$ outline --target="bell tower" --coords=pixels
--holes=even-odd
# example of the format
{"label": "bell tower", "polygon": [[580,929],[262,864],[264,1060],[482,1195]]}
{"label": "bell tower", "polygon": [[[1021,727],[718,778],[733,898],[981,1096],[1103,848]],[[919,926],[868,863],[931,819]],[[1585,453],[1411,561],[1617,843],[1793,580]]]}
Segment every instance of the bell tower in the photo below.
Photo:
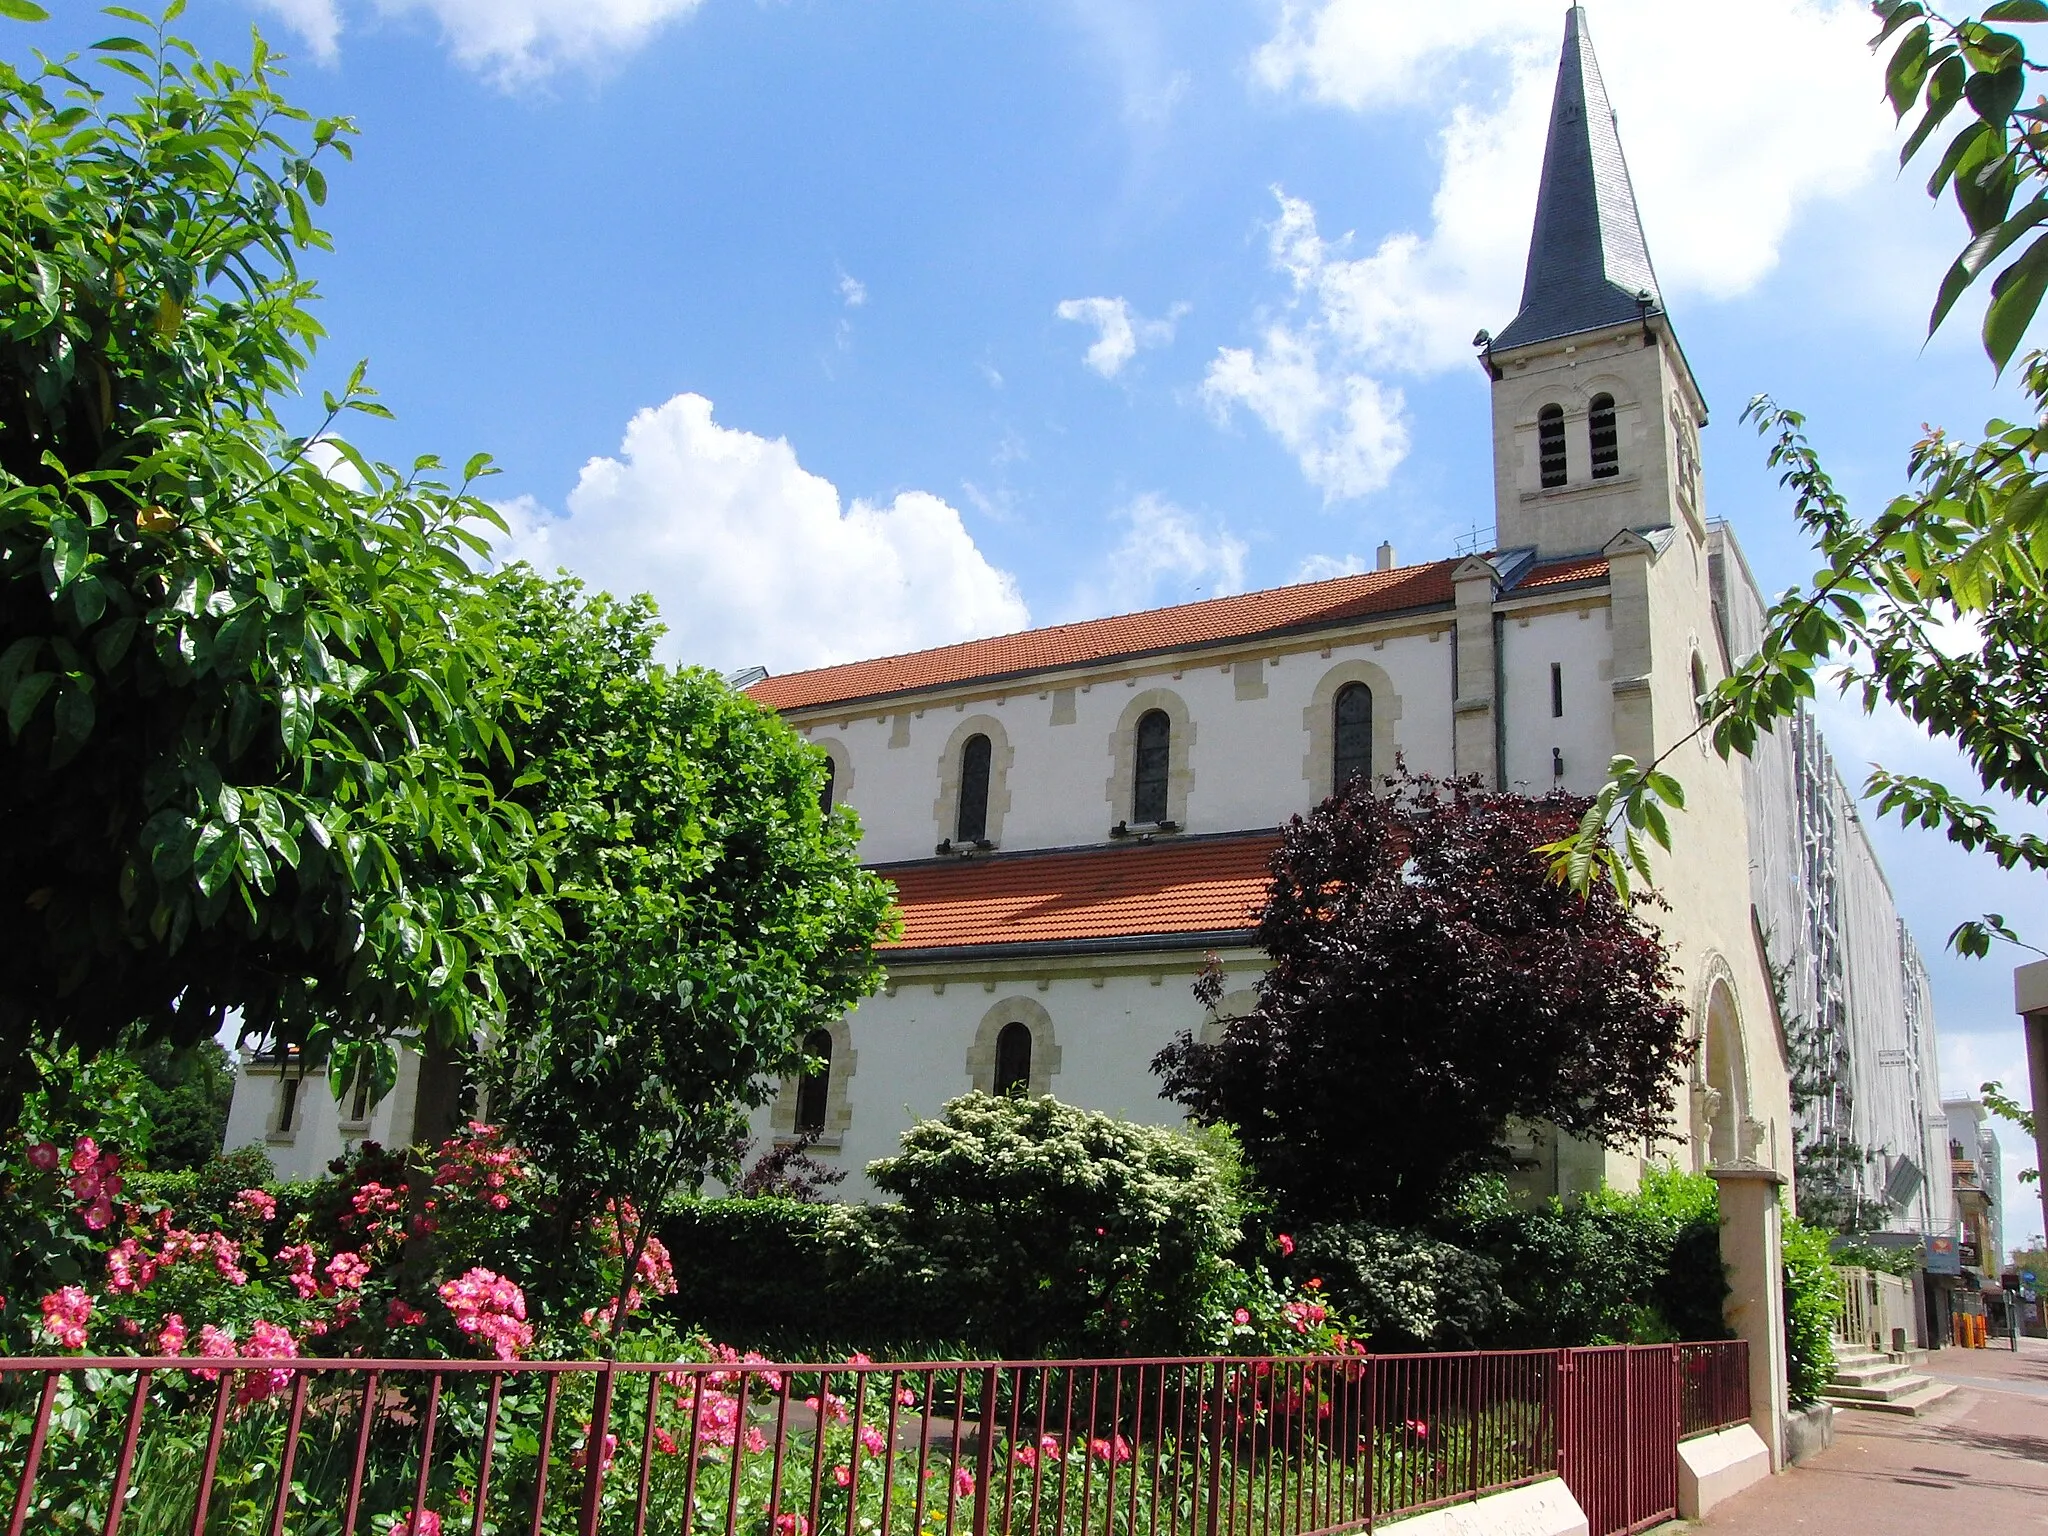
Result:
{"label": "bell tower", "polygon": [[1492,381],[1497,545],[1504,550],[1533,546],[1542,557],[1598,552],[1624,530],[1679,529],[1703,545],[1706,535],[1698,437],[1707,409],[1666,314],[1582,5],[1572,6],[1567,17],[1520,310],[1498,337],[1480,333],[1481,361]]}

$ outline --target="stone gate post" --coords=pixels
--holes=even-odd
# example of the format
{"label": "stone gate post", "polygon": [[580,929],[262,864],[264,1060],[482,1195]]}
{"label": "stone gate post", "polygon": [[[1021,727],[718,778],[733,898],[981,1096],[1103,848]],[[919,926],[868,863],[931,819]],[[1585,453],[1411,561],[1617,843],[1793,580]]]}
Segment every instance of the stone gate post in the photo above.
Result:
{"label": "stone gate post", "polygon": [[1725,1305],[1725,1320],[1736,1335],[1748,1343],[1751,1425],[1770,1453],[1773,1472],[1784,1467],[1786,1421],[1789,1409],[1789,1380],[1786,1354],[1780,1192],[1786,1181],[1777,1171],[1759,1166],[1736,1165],[1708,1169],[1718,1186],[1721,1224],[1720,1247],[1731,1289]]}

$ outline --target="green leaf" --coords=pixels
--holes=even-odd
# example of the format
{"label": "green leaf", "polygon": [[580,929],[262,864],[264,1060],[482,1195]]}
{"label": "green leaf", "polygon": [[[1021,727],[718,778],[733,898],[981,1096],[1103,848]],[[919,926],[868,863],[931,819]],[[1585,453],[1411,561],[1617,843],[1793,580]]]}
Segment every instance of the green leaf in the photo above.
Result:
{"label": "green leaf", "polygon": [[1931,44],[1931,28],[1923,21],[1906,33],[1893,52],[1886,69],[1886,91],[1897,116],[1902,118],[1917,97]]}
{"label": "green leaf", "polygon": [[2048,234],[2037,236],[2022,255],[1998,275],[1993,285],[1993,296],[1983,324],[1983,346],[2001,374],[2033,320],[2048,286]]}
{"label": "green leaf", "polygon": [[2024,85],[2024,73],[2019,63],[2015,62],[1995,72],[1980,72],[1969,77],[1965,90],[1966,97],[1982,119],[1995,124],[2002,124],[2018,104]]}
{"label": "green leaf", "polygon": [[7,719],[10,738],[17,739],[43,697],[57,680],[56,673],[36,672],[21,678],[12,689],[7,702]]}
{"label": "green leaf", "polygon": [[75,683],[58,695],[54,712],[55,727],[50,755],[50,765],[54,768],[63,766],[76,756],[91,734],[96,719],[96,707],[89,688]]}
{"label": "green leaf", "polygon": [[2048,21],[2048,0],[1999,0],[1985,9],[1982,19],[1988,22],[2039,23]]}
{"label": "green leaf", "polygon": [[280,698],[280,729],[286,751],[295,756],[303,754],[310,739],[316,716],[313,690],[298,686],[289,686],[282,691]]}
{"label": "green leaf", "polygon": [[40,22],[48,19],[48,12],[30,0],[0,0],[0,19],[28,22]]}
{"label": "green leaf", "polygon": [[1927,109],[1900,151],[1899,164],[1903,167],[1913,159],[1936,128],[1947,119],[1962,96],[1967,76],[1966,66],[1959,56],[1950,55],[1935,69],[1926,92]]}

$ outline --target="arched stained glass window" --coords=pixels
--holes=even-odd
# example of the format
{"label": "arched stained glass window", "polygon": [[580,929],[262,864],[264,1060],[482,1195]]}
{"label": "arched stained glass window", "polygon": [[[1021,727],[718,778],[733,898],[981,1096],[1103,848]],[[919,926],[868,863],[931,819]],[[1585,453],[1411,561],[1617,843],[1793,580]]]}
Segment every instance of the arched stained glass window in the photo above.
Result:
{"label": "arched stained glass window", "polygon": [[1355,777],[1370,777],[1372,772],[1371,751],[1373,700],[1370,688],[1364,684],[1353,682],[1339,689],[1334,701],[1334,755],[1333,790],[1340,790]]}
{"label": "arched stained glass window", "polygon": [[961,750],[958,802],[955,835],[957,841],[969,845],[986,837],[987,819],[991,772],[992,744],[987,734],[975,734],[966,741]]}
{"label": "arched stained glass window", "polygon": [[1011,1022],[1003,1027],[997,1038],[993,1090],[998,1096],[1029,1092],[1033,1043],[1030,1027],[1021,1022]]}
{"label": "arched stained glass window", "polygon": [[828,756],[824,766],[824,775],[819,794],[819,805],[822,814],[829,814],[833,807],[836,778],[836,761]]}
{"label": "arched stained glass window", "polygon": [[1132,820],[1141,823],[1156,823],[1168,820],[1168,790],[1171,756],[1171,722],[1164,710],[1147,711],[1137,722]]}
{"label": "arched stained glass window", "polygon": [[1618,449],[1618,431],[1614,399],[1611,395],[1603,393],[1594,396],[1590,404],[1589,428],[1592,474],[1594,478],[1612,478],[1619,474]]}
{"label": "arched stained glass window", "polygon": [[1562,407],[1551,403],[1538,411],[1538,441],[1540,480],[1543,488],[1562,488],[1567,482],[1567,466],[1565,432]]}
{"label": "arched stained glass window", "polygon": [[800,1077],[797,1088],[795,1128],[800,1135],[823,1134],[826,1121],[834,1041],[829,1030],[817,1029],[805,1038],[804,1051],[807,1056],[819,1059],[822,1065],[814,1071],[807,1071]]}

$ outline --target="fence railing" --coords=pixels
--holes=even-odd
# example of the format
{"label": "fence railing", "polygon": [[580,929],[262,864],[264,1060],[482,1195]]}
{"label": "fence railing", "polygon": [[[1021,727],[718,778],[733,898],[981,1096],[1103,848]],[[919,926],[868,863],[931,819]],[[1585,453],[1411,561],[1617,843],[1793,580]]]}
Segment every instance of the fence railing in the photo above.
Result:
{"label": "fence railing", "polygon": [[730,1536],[1321,1536],[1560,1474],[1601,1511],[1594,1533],[1631,1529],[1669,1505],[1679,1438],[1747,1418],[1745,1346],[1725,1344],[1397,1356],[877,1364],[671,1363],[0,1358],[0,1486],[10,1536],[52,1530],[174,1536],[457,1536],[644,1536],[649,1530]]}

